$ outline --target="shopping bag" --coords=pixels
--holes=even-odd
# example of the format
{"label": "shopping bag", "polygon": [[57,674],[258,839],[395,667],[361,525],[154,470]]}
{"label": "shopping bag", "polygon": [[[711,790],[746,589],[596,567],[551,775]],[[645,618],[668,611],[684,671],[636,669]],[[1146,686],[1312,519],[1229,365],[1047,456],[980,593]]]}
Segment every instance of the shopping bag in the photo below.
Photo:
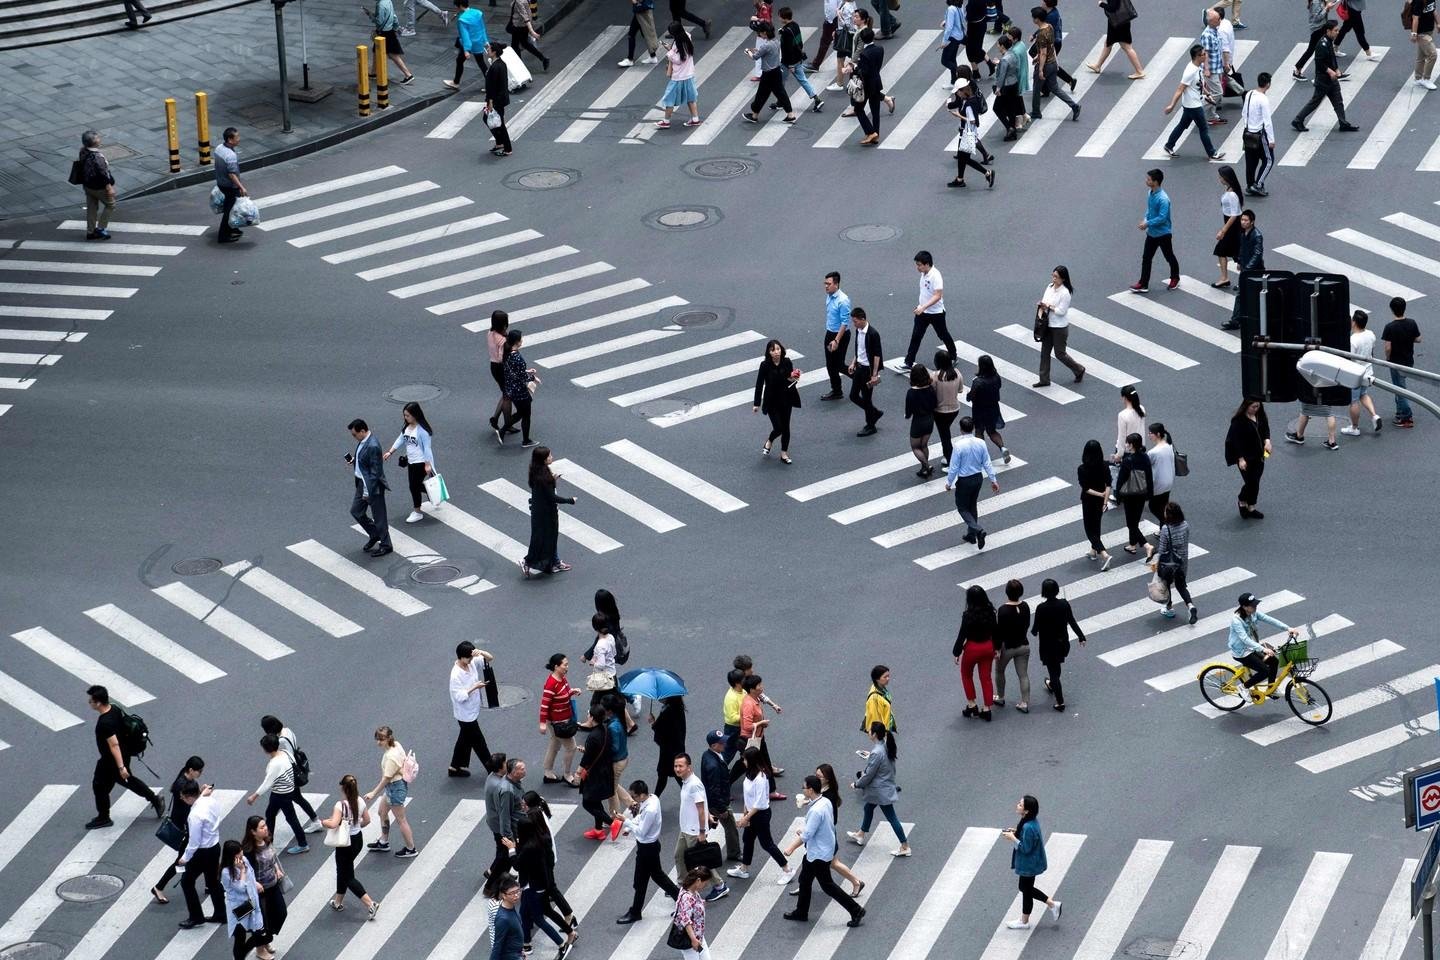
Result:
{"label": "shopping bag", "polygon": [[231,228],[236,229],[257,223],[260,218],[259,210],[253,199],[247,196],[237,197],[234,207],[232,208],[229,221]]}
{"label": "shopping bag", "polygon": [[485,123],[488,129],[493,130],[497,129],[503,125],[503,117],[496,111],[487,108],[482,111]]}
{"label": "shopping bag", "polygon": [[501,58],[507,68],[509,90],[514,91],[524,88],[531,82],[532,78],[530,71],[526,68],[513,47],[507,46],[502,53]]}
{"label": "shopping bag", "polygon": [[424,489],[427,497],[432,505],[438,505],[449,500],[448,489],[442,475],[437,472],[426,477],[423,482]]}
{"label": "shopping bag", "polygon": [[1151,600],[1159,604],[1164,604],[1170,601],[1170,586],[1161,578],[1157,568],[1148,584],[1147,589],[1148,595]]}
{"label": "shopping bag", "polygon": [[212,213],[217,215],[223,212],[225,196],[218,186],[214,186],[209,196],[209,204]]}

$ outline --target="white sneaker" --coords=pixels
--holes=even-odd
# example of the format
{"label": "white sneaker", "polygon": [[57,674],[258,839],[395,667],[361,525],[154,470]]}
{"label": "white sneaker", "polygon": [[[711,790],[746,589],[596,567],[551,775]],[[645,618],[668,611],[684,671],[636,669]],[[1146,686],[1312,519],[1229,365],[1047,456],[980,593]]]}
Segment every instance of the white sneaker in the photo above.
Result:
{"label": "white sneaker", "polygon": [[1335,56],[1338,58],[1345,58],[1349,55],[1343,51],[1336,49],[1338,50],[1334,50]]}
{"label": "white sneaker", "polygon": [[840,91],[844,89],[842,85],[838,83],[831,83],[824,88],[828,91]]}
{"label": "white sneaker", "polygon": [[627,57],[618,62],[618,66],[622,68],[627,68],[633,65],[634,61]]}
{"label": "white sneaker", "polygon": [[424,515],[418,510],[413,510],[406,518],[405,523],[414,523],[418,522],[424,518]]}
{"label": "white sneaker", "polygon": [[1033,926],[1033,923],[1021,920],[1012,920],[1006,922],[1006,927],[1010,929],[1020,930],[1029,929]]}
{"label": "white sneaker", "polygon": [[865,835],[858,831],[848,831],[846,835],[853,843],[864,846],[865,841]]}
{"label": "white sneaker", "polygon": [[399,34],[400,37],[407,38],[415,37],[417,35],[415,29],[402,29]]}
{"label": "white sneaker", "polygon": [[305,834],[311,834],[321,832],[324,828],[318,821],[313,819],[305,825],[303,829]]}
{"label": "white sneaker", "polygon": [[640,59],[640,64],[652,65],[658,62],[658,60],[656,56],[652,54],[648,54]]}
{"label": "white sneaker", "polygon": [[776,881],[776,885],[784,886],[791,882],[794,878],[796,871],[794,868],[790,868],[782,873]]}
{"label": "white sneaker", "polygon": [[1340,433],[1350,436],[1360,436],[1360,431],[1357,427],[1351,426],[1346,426],[1341,428],[1340,429]]}
{"label": "white sneaker", "polygon": [[1061,915],[1063,903],[1059,901],[1055,901],[1047,907],[1052,914],[1055,921],[1058,925]]}
{"label": "white sneaker", "polygon": [[1432,80],[1425,78],[1420,81],[1421,86],[1429,90],[1436,90],[1437,86]]}
{"label": "white sneaker", "polygon": [[1012,462],[1012,455],[1008,448],[1001,448],[1003,463],[1008,464]]}
{"label": "white sneaker", "polygon": [[750,872],[742,866],[737,866],[726,870],[727,876],[739,879],[750,879]]}
{"label": "white sneaker", "polygon": [[1381,431],[1383,424],[1383,419],[1378,416],[1372,417],[1373,423],[1373,430],[1377,433]]}

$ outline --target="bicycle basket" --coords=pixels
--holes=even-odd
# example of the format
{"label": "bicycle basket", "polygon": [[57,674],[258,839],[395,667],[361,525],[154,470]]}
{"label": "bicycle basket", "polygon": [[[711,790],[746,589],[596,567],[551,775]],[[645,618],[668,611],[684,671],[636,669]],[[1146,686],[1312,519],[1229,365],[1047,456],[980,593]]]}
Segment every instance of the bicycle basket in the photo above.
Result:
{"label": "bicycle basket", "polygon": [[1283,661],[1297,666],[1304,661],[1308,660],[1308,639],[1294,639],[1282,645],[1279,652]]}
{"label": "bicycle basket", "polygon": [[1304,659],[1302,660],[1292,660],[1292,676],[1296,679],[1302,680],[1308,678],[1312,675],[1319,663],[1319,659]]}

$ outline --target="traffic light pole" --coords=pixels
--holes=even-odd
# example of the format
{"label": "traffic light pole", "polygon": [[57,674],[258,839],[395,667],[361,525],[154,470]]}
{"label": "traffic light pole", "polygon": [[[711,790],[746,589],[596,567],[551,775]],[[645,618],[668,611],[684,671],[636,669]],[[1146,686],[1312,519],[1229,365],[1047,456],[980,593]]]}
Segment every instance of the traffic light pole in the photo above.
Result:
{"label": "traffic light pole", "polygon": [[[1257,350],[1263,351],[1268,349],[1285,350],[1300,352],[1317,351],[1345,358],[1361,364],[1378,365],[1399,371],[1408,377],[1412,376],[1440,383],[1440,374],[1372,357],[1367,357],[1314,342],[1297,344],[1270,341],[1263,336],[1264,326],[1264,302],[1262,299],[1261,320],[1262,335],[1253,339],[1252,344]],[[1419,394],[1397,385],[1376,379],[1372,376],[1370,386],[1402,397],[1425,408],[1440,419],[1440,405]]]}
{"label": "traffic light pole", "polygon": [[281,99],[283,132],[288,133],[292,132],[292,126],[289,102],[288,77],[283,15],[283,6],[284,0],[271,0],[274,6],[277,43],[279,74],[279,80]]}

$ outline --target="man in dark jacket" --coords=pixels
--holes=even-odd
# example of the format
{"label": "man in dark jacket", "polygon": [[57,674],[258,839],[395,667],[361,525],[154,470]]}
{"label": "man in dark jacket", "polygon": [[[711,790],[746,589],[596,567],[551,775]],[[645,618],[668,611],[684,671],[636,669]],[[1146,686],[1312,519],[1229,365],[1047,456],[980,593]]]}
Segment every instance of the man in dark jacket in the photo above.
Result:
{"label": "man in dark jacket", "polygon": [[1239,330],[1241,326],[1243,277],[1247,273],[1263,272],[1265,268],[1263,257],[1263,237],[1255,223],[1255,213],[1247,208],[1240,215],[1241,238],[1239,255],[1237,259],[1241,276],[1236,285],[1237,294],[1231,318],[1220,326],[1222,330]]}
{"label": "man in dark jacket", "polygon": [[1358,131],[1359,127],[1348,122],[1345,115],[1344,102],[1339,83],[1341,77],[1335,47],[1339,26],[1336,20],[1327,20],[1325,26],[1325,34],[1317,43],[1315,49],[1316,71],[1314,81],[1314,91],[1309,101],[1291,123],[1292,128],[1299,132],[1307,132],[1305,122],[1318,107],[1321,101],[1328,98],[1339,122],[1338,130],[1348,132]]}
{"label": "man in dark jacket", "polygon": [[706,735],[707,749],[701,761],[701,779],[706,791],[707,808],[712,821],[717,822],[724,829],[727,860],[738,862],[741,858],[740,841],[733,813],[730,809],[731,801],[731,781],[728,767],[723,756],[727,736],[723,730],[713,730]]}
{"label": "man in dark jacket", "polygon": [[872,404],[873,389],[879,384],[879,371],[883,361],[879,334],[868,322],[867,314],[861,307],[852,307],[851,320],[854,331],[855,354],[848,366],[847,371],[852,381],[849,399],[865,412],[865,426],[858,432],[857,436],[868,436],[876,433],[876,424],[884,413]]}
{"label": "man in dark jacket", "polygon": [[501,58],[506,45],[499,41],[491,40],[488,45],[489,52],[491,59],[485,75],[486,112],[498,115],[499,124],[490,129],[497,145],[490,151],[497,157],[509,156],[512,152],[512,144],[504,122],[505,109],[510,102],[508,69]]}
{"label": "man in dark jacket", "polygon": [[114,211],[116,195],[114,179],[105,156],[101,151],[101,136],[96,130],[86,130],[82,135],[82,149],[78,158],[81,164],[81,183],[86,197],[87,227],[86,239],[104,241],[112,238],[107,229],[108,223]]}

